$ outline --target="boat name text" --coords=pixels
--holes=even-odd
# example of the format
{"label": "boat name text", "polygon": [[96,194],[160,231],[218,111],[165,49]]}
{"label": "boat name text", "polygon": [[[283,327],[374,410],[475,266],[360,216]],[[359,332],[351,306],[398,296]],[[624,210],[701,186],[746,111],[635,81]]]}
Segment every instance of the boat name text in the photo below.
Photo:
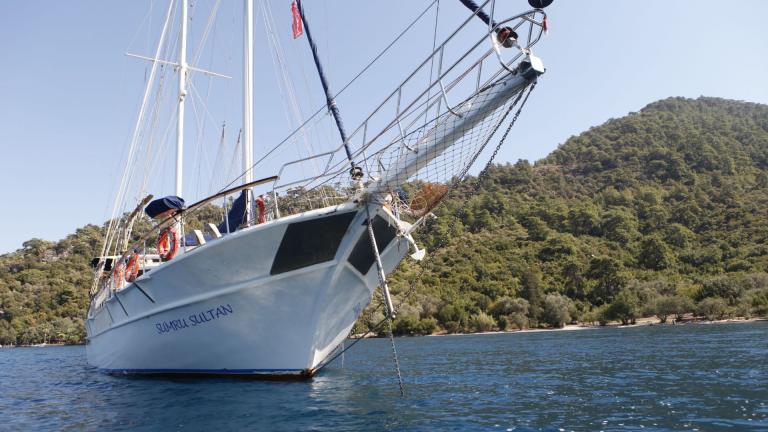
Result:
{"label": "boat name text", "polygon": [[157,334],[161,334],[178,331],[207,323],[211,321],[225,317],[234,313],[231,304],[226,304],[205,311],[190,315],[186,317],[169,321],[156,322],[155,327]]}

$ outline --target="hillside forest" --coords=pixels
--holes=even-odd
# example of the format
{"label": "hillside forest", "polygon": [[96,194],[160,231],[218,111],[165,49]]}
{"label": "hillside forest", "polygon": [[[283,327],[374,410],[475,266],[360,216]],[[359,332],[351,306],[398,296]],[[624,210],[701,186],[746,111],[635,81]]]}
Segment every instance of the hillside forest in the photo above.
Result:
{"label": "hillside forest", "polygon": [[[656,317],[659,322],[768,315],[768,105],[702,97],[697,99],[669,98],[570,138],[545,158],[534,163],[524,160],[490,167],[480,178],[468,177],[453,189],[416,240],[429,251],[422,264],[406,259],[391,277],[390,283],[399,312],[393,328],[399,335],[488,331],[561,326],[570,323],[603,324],[610,322],[630,324],[641,317]],[[104,227],[88,224],[58,242],[35,239],[24,242],[20,250],[0,256],[0,345],[22,345],[38,343],[82,343],[91,276],[90,260],[99,254]],[[357,323],[355,333],[372,330],[384,315],[376,298]]]}

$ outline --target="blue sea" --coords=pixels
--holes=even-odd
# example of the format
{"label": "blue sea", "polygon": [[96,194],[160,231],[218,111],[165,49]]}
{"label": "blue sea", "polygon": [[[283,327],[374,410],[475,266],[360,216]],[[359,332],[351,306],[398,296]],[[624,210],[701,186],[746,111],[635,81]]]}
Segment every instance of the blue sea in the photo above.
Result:
{"label": "blue sea", "polygon": [[749,323],[608,328],[590,330],[408,338],[396,339],[407,396],[400,397],[388,339],[363,340],[309,382],[266,382],[231,379],[148,379],[103,375],[87,365],[84,346],[0,349],[0,430],[92,430],[193,431],[234,430],[281,431],[314,430],[417,431],[421,430],[460,431],[638,431],[690,430],[695,431],[768,431],[768,322]]}

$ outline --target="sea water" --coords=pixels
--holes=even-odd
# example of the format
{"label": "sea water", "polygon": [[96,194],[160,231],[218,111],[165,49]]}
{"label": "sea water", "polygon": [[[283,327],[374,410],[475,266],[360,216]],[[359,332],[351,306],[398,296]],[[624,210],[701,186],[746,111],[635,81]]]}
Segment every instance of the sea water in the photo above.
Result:
{"label": "sea water", "polygon": [[107,376],[86,365],[84,346],[0,349],[0,430],[333,430],[461,430],[515,431],[716,430],[747,431],[768,430],[768,322],[729,324],[660,326],[567,331],[408,338],[395,339],[407,395],[400,397],[388,339],[368,339],[358,344],[309,382],[265,382],[230,379],[154,379]]}

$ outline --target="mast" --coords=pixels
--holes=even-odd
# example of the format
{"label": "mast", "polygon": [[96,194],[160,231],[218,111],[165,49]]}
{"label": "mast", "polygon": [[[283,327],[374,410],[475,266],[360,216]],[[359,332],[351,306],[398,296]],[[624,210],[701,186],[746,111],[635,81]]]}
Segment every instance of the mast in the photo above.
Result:
{"label": "mast", "polygon": [[[253,61],[252,57],[253,47],[253,0],[245,0],[244,11],[244,54],[243,91],[243,118],[242,167],[244,172],[243,185],[252,182],[253,148],[252,123],[253,115]],[[246,221],[249,221],[252,214],[252,204],[250,194],[250,190],[246,189]]]}
{"label": "mast", "polygon": [[188,0],[181,0],[181,12],[179,54],[178,64],[179,76],[177,123],[176,158],[176,169],[175,192],[177,196],[181,197],[183,192],[183,185],[182,181],[183,175],[183,149],[184,127],[184,104],[186,93],[186,82],[188,67],[186,60],[187,32],[187,18]]}

